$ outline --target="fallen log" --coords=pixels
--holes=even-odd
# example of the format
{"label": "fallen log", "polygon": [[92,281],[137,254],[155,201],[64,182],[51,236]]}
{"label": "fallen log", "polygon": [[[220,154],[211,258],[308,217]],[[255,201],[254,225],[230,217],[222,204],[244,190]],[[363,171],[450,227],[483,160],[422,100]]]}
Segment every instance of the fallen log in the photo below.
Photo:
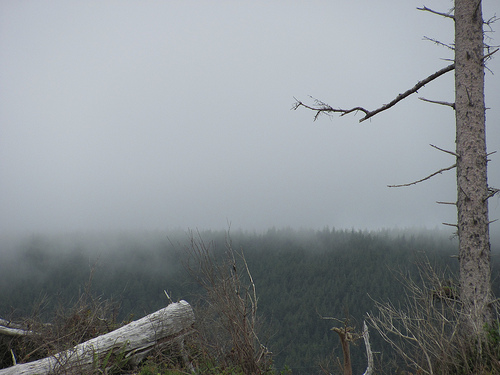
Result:
{"label": "fallen log", "polygon": [[12,336],[24,336],[33,334],[33,332],[29,330],[27,330],[22,326],[20,325],[4,319],[0,319],[0,333],[1,335]]}
{"label": "fallen log", "polygon": [[107,334],[95,338],[78,345],[71,349],[37,361],[16,365],[0,370],[0,375],[39,375],[51,373],[79,374],[98,369],[101,364],[105,366],[111,355],[119,356],[130,363],[135,364],[139,363],[152,349],[174,343],[179,344],[182,351],[183,340],[186,335],[193,332],[192,326],[195,320],[192,308],[185,300],[177,303],[173,303],[162,309]]}

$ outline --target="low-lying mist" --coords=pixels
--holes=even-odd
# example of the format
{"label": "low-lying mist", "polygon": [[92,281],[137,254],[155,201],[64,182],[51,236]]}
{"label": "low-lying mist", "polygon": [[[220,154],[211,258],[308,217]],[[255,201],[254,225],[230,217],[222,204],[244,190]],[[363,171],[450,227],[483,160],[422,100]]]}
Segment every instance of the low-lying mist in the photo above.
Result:
{"label": "low-lying mist", "polygon": [[[368,250],[377,241],[409,241],[432,251],[452,252],[456,244],[445,232],[425,230],[382,230],[375,232],[348,230],[338,230],[326,228],[320,230],[284,228],[280,229],[272,228],[263,233],[236,231],[177,231],[161,232],[79,233],[52,235],[36,234],[25,236],[5,236],[0,239],[0,280],[2,287],[0,302],[0,315],[27,315],[35,304],[42,300],[65,300],[75,298],[91,276],[95,293],[121,300],[123,310],[131,310],[135,314],[146,313],[165,304],[163,289],[172,291],[176,298],[188,298],[194,287],[185,266],[186,252],[192,239],[214,244],[215,249],[223,250],[229,238],[234,248],[242,249],[252,265],[260,259],[265,262],[267,257],[298,250],[311,254],[326,252],[352,252],[351,245],[357,241],[363,242],[358,246],[361,251]],[[402,258],[401,266],[408,262]],[[412,250],[425,251],[425,248]],[[141,297],[129,297],[137,294]]]}

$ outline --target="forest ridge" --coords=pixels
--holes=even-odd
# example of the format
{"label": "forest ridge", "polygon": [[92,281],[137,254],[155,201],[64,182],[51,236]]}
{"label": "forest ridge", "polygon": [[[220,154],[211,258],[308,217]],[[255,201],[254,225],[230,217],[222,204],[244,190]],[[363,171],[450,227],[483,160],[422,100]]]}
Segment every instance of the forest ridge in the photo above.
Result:
{"label": "forest ridge", "polygon": [[[260,234],[237,231],[229,233],[233,249],[242,249],[255,282],[259,299],[259,314],[262,323],[261,338],[274,354],[275,367],[282,368],[285,364],[296,374],[315,374],[319,369],[319,365],[342,355],[337,337],[330,329],[334,323],[320,318],[327,316],[341,319],[349,315],[355,325],[359,328],[366,313],[373,310],[375,301],[399,301],[404,287],[396,281],[399,272],[416,275],[416,264],[425,257],[447,277],[452,278],[458,267],[456,259],[451,257],[457,252],[457,241],[440,231],[407,231],[389,230],[374,232],[329,229],[317,230],[272,229]],[[175,300],[184,299],[196,306],[201,291],[185,268],[186,247],[189,243],[189,234],[181,231],[166,233],[154,232],[148,233],[111,235],[99,234],[49,236],[39,235],[2,241],[2,261],[0,270],[0,316],[10,318],[29,316],[40,301],[45,300],[41,315],[47,319],[56,305],[68,303],[76,298],[93,269],[92,291],[97,295],[120,302],[120,319],[136,319],[165,306],[168,302],[165,297],[164,290]],[[223,252],[229,235],[224,231],[206,231],[192,234],[213,245],[214,253]],[[355,372],[361,373],[366,364],[363,344],[352,348]],[[498,295],[498,246],[492,245],[492,258],[494,282],[493,289]],[[373,345],[376,352],[384,352],[385,344],[374,334]]]}

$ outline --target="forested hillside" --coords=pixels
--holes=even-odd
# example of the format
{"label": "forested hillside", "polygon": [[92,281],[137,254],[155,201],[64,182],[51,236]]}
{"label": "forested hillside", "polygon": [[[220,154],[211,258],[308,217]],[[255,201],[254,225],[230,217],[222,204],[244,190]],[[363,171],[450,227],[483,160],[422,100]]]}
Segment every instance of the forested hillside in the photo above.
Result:
{"label": "forested hillside", "polygon": [[[318,231],[311,230],[271,229],[262,234],[237,231],[230,233],[233,249],[242,249],[256,285],[259,298],[259,312],[262,323],[260,337],[275,355],[275,365],[279,369],[288,364],[295,374],[314,374],[333,357],[342,357],[338,336],[329,329],[342,323],[320,317],[334,317],[340,319],[350,316],[352,324],[360,328],[365,314],[374,310],[374,300],[398,302],[403,294],[403,288],[397,277],[400,272],[416,276],[416,264],[426,256],[436,268],[447,272],[446,278],[457,268],[456,253],[456,241],[438,231],[393,231],[365,232],[350,230],[334,230],[326,228]],[[168,304],[163,290],[167,290],[174,300],[184,299],[195,305],[201,291],[185,268],[186,252],[190,237],[188,233],[179,232],[107,235],[87,234],[60,236],[33,235],[28,238],[4,238],[1,243],[0,284],[0,317],[12,318],[28,316],[42,303],[41,317],[49,319],[54,308],[75,299],[88,280],[92,270],[92,290],[96,295],[117,300],[120,304],[120,319],[139,318]],[[227,236],[225,232],[206,231],[193,235],[207,243],[213,241],[216,253],[224,251]],[[382,353],[377,355],[377,360],[385,364],[390,363],[391,352],[373,332],[373,351]],[[364,348],[362,342],[352,349],[355,373],[362,373],[366,363]],[[499,295],[498,270],[500,265],[493,245],[493,260],[494,289]]]}

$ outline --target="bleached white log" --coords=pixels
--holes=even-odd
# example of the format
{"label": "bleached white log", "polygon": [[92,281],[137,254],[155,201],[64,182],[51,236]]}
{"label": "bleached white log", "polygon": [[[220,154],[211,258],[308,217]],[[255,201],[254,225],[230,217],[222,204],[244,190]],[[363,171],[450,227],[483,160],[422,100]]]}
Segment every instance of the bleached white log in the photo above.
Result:
{"label": "bleached white log", "polygon": [[373,355],[370,344],[369,340],[369,336],[368,327],[366,323],[366,321],[364,321],[363,328],[363,335],[368,361],[368,365],[366,370],[364,374],[362,375],[372,375],[374,370],[374,364]]}
{"label": "bleached white log", "polygon": [[117,353],[122,353],[131,361],[136,363],[146,356],[156,345],[178,341],[181,345],[184,336],[192,331],[192,326],[195,320],[192,308],[185,300],[171,304],[164,308],[107,334],[95,338],[78,345],[71,349],[37,361],[17,365],[0,370],[0,375],[38,375],[61,372],[66,374],[79,373],[98,367],[110,352]]}
{"label": "bleached white log", "polygon": [[0,325],[0,334],[8,336],[22,336],[29,335],[33,333],[32,331],[22,330],[24,329],[13,328],[7,327]]}
{"label": "bleached white log", "polygon": [[13,336],[23,336],[33,334],[33,332],[29,330],[27,330],[22,326],[19,324],[14,323],[8,320],[2,319],[0,319],[0,334],[2,335]]}

